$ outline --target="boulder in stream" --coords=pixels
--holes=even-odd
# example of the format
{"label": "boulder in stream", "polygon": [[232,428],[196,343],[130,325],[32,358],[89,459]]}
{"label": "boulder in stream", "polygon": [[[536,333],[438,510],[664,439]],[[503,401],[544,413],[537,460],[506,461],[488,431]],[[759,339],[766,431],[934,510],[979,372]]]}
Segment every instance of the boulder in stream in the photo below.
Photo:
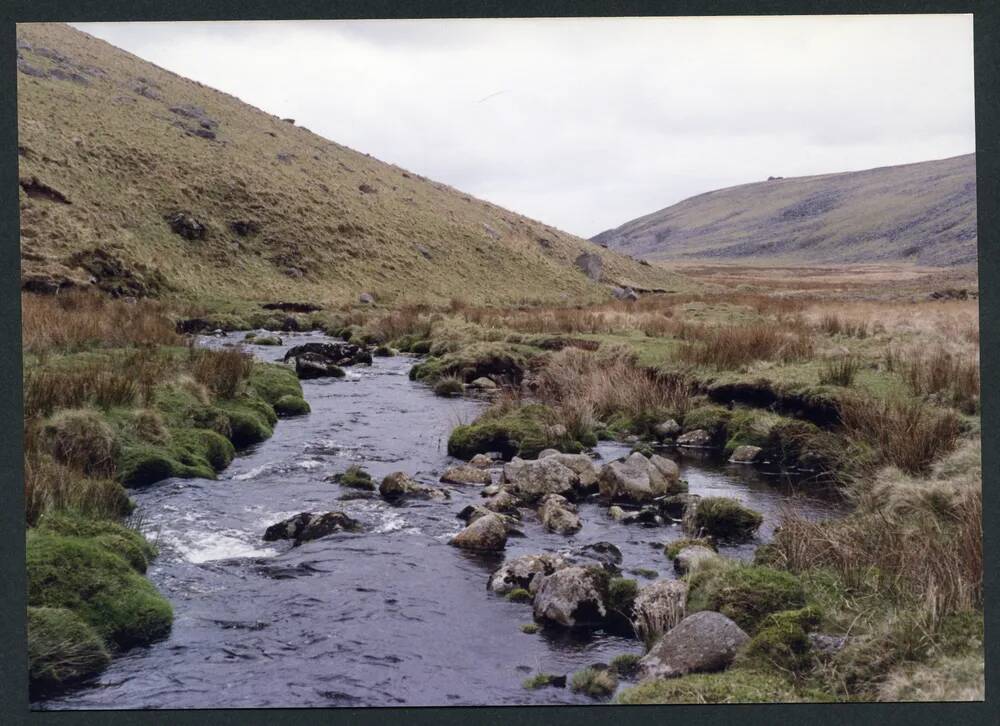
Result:
{"label": "boulder in stream", "polygon": [[502,566],[491,575],[488,584],[490,590],[499,594],[505,594],[516,589],[524,589],[534,595],[542,578],[571,565],[568,561],[558,555],[549,553],[522,555],[505,561]]}
{"label": "boulder in stream", "polygon": [[508,524],[505,517],[493,512],[488,513],[474,518],[468,525],[450,540],[451,545],[464,549],[479,551],[499,551],[505,548],[508,535]]}
{"label": "boulder in stream", "polygon": [[640,661],[640,671],[646,678],[670,678],[692,673],[722,670],[731,664],[741,646],[749,641],[749,636],[733,621],[720,613],[712,611],[701,611],[688,616],[664,635]]}
{"label": "boulder in stream", "polygon": [[541,499],[538,510],[539,517],[546,528],[559,534],[572,534],[583,528],[575,506],[564,497],[557,494],[548,494]]}
{"label": "boulder in stream", "polygon": [[600,626],[607,618],[608,574],[600,566],[571,566],[560,569],[549,575],[543,576],[538,585],[533,602],[534,615],[537,619],[552,622],[567,628]]}
{"label": "boulder in stream", "polygon": [[580,476],[573,470],[552,456],[533,460],[526,460],[516,457],[503,466],[503,480],[506,486],[512,493],[526,501],[535,501],[547,494],[573,495],[574,489],[580,484]]}
{"label": "boulder in stream", "polygon": [[489,472],[477,467],[465,464],[448,468],[441,476],[440,481],[445,483],[463,485],[467,484],[474,485],[488,485],[492,482],[492,478]]}
{"label": "boulder in stream", "polygon": [[341,366],[364,364],[371,365],[372,355],[367,349],[352,343],[340,341],[335,343],[312,342],[292,347],[285,354],[283,359],[286,363],[292,361],[297,374],[300,378],[342,377],[344,373]]}
{"label": "boulder in stream", "polygon": [[292,539],[295,547],[305,542],[327,536],[341,531],[356,532],[361,530],[361,523],[353,519],[342,512],[329,512],[320,514],[308,512],[303,512],[267,528],[262,539],[266,541],[274,541],[282,539]]}
{"label": "boulder in stream", "polygon": [[676,464],[670,460],[656,455],[649,459],[641,453],[635,452],[623,461],[614,461],[605,465],[601,470],[598,482],[601,496],[610,500],[619,500],[637,503],[649,502],[658,497],[681,492],[685,488],[679,477],[679,471]]}
{"label": "boulder in stream", "polygon": [[383,478],[379,486],[379,494],[388,501],[398,501],[405,498],[417,498],[441,500],[449,499],[450,495],[446,490],[425,486],[417,482],[404,472],[399,471],[390,474]]}

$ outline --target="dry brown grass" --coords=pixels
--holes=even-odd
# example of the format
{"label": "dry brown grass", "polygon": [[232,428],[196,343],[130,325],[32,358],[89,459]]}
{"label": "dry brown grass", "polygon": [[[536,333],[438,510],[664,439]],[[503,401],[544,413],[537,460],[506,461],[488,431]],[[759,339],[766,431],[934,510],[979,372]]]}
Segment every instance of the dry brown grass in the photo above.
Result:
{"label": "dry brown grass", "polygon": [[954,412],[936,408],[922,401],[898,398],[876,399],[865,396],[848,396],[839,401],[839,412],[842,423],[848,434],[858,440],[874,446],[882,462],[894,466],[908,473],[925,473],[933,462],[954,449],[960,433],[960,421]]}
{"label": "dry brown grass", "polygon": [[772,324],[759,323],[748,325],[727,325],[704,329],[699,336],[700,340],[688,343],[678,350],[679,360],[698,365],[707,365],[722,369],[732,370],[760,361],[772,361],[791,362],[809,358],[814,352],[813,341],[808,335],[800,332],[787,332]]}
{"label": "dry brown grass", "polygon": [[80,472],[43,457],[26,454],[24,461],[24,482],[26,517],[29,526],[33,526],[44,512],[72,510],[97,518],[116,518],[128,512],[131,507],[127,496],[121,486],[111,479],[84,477]]}
{"label": "dry brown grass", "polygon": [[894,367],[898,367],[913,392],[919,395],[939,396],[967,413],[974,413],[977,409],[980,393],[980,375],[978,357],[953,353],[940,346],[928,352],[913,351],[898,361],[893,362]]}
{"label": "dry brown grass", "polygon": [[253,356],[238,347],[219,350],[190,348],[190,369],[195,380],[205,386],[220,398],[233,398],[240,390],[243,383],[251,374],[254,364]]}
{"label": "dry brown grass", "polygon": [[104,408],[129,405],[135,400],[139,389],[135,380],[132,376],[107,368],[106,362],[93,362],[68,368],[46,367],[29,369],[25,372],[23,394],[24,416],[28,419],[46,416],[59,409],[72,409],[88,405]]}
{"label": "dry brown grass", "polygon": [[976,487],[963,490],[956,506],[946,515],[931,507],[903,514],[886,508],[863,511],[842,519],[820,522],[810,520],[789,511],[784,513],[774,544],[784,563],[795,572],[832,568],[848,587],[859,590],[874,589],[899,602],[919,605],[934,623],[950,614],[973,610],[982,606],[982,494]]}
{"label": "dry brown grass", "polygon": [[818,326],[819,330],[828,335],[842,335],[862,339],[868,337],[869,331],[869,324],[867,320],[854,320],[843,318],[835,314],[826,314],[821,319]]}
{"label": "dry brown grass", "polygon": [[623,349],[614,349],[593,354],[573,348],[568,348],[555,354],[538,374],[536,393],[539,399],[561,412],[564,423],[571,432],[590,429],[595,419],[605,420],[617,416],[624,415],[634,422],[648,421],[653,424],[658,417],[683,415],[690,406],[691,384],[684,375],[665,375],[637,367],[634,355]]}
{"label": "dry brown grass", "polygon": [[45,296],[27,293],[22,294],[22,342],[25,353],[41,354],[54,350],[77,350],[91,346],[120,347],[135,345],[178,345],[181,341],[163,307],[158,303],[147,300],[128,302],[109,298],[104,295],[72,292],[54,296]]}

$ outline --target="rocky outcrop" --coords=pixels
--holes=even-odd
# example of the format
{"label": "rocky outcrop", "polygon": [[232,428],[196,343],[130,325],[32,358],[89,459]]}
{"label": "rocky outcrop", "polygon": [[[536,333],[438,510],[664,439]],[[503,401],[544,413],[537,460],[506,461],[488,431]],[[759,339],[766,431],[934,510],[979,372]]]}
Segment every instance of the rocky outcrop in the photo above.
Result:
{"label": "rocky outcrop", "polygon": [[640,660],[640,672],[647,678],[671,678],[691,673],[723,670],[731,664],[741,646],[749,641],[749,636],[734,622],[720,613],[711,611],[702,611],[686,617],[658,641],[646,656]]}
{"label": "rocky outcrop", "polygon": [[482,506],[492,511],[503,514],[516,514],[521,503],[519,499],[502,487],[499,491],[485,499]]}
{"label": "rocky outcrop", "polygon": [[649,459],[639,452],[634,452],[626,460],[607,463],[601,470],[598,483],[601,496],[609,500],[619,500],[637,503],[648,502],[658,497],[681,492],[684,488],[679,479],[679,470],[674,462],[656,455]]}
{"label": "rocky outcrop", "polygon": [[618,300],[628,302],[633,302],[639,299],[638,293],[631,287],[614,286],[611,291],[613,297]]}
{"label": "rocky outcrop", "polygon": [[548,494],[559,494],[565,496],[572,496],[575,487],[579,485],[580,479],[576,472],[563,464],[553,456],[534,460],[525,460],[515,456],[511,461],[503,466],[503,481],[506,488],[516,496],[528,502],[533,502]]}
{"label": "rocky outcrop", "polygon": [[542,554],[524,555],[505,561],[501,567],[492,574],[488,582],[488,586],[490,590],[499,594],[505,594],[515,589],[524,589],[534,594],[537,590],[542,578],[571,565],[565,559],[558,555],[547,553]]}
{"label": "rocky outcrop", "polygon": [[571,504],[565,497],[557,494],[547,494],[540,501],[538,511],[539,516],[544,526],[551,531],[561,534],[571,534],[581,530],[582,524],[577,512],[575,505]]}
{"label": "rocky outcrop", "polygon": [[364,364],[371,364],[372,360],[371,353],[362,347],[352,343],[345,342],[327,343],[312,342],[290,348],[286,353],[283,360],[292,362],[299,378],[306,379],[325,377],[343,377],[344,373],[341,366]]}
{"label": "rocky outcrop", "polygon": [[451,484],[464,485],[487,485],[491,483],[492,479],[489,472],[477,467],[464,464],[448,468],[440,477],[440,481]]}
{"label": "rocky outcrop", "polygon": [[570,628],[575,627],[593,627],[601,624],[607,618],[608,577],[602,568],[594,566],[570,566],[543,577],[538,585],[533,602],[533,611],[536,618]]}
{"label": "rocky outcrop", "polygon": [[575,562],[580,559],[596,562],[604,569],[612,572],[617,571],[623,560],[622,551],[614,544],[602,541],[581,546],[570,551],[567,556]]}
{"label": "rocky outcrop", "polygon": [[475,518],[462,530],[449,541],[451,545],[464,549],[478,551],[499,551],[505,548],[508,535],[508,522],[504,516],[490,512]]}
{"label": "rocky outcrop", "polygon": [[191,241],[204,239],[207,234],[207,227],[192,215],[186,212],[179,211],[166,216],[166,220],[171,230],[175,233],[187,240]]}
{"label": "rocky outcrop", "polygon": [[575,266],[579,269],[590,279],[596,282],[601,280],[603,273],[603,260],[599,254],[592,252],[583,252],[574,261]]}
{"label": "rocky outcrop", "polygon": [[638,636],[649,647],[679,623],[685,615],[688,584],[682,580],[660,580],[640,589],[634,603],[634,611],[633,626]]}
{"label": "rocky outcrop", "polygon": [[356,532],[361,530],[361,523],[351,518],[342,512],[329,512],[321,514],[303,512],[267,528],[263,537],[264,541],[274,541],[282,539],[292,539],[294,546],[341,531]]}

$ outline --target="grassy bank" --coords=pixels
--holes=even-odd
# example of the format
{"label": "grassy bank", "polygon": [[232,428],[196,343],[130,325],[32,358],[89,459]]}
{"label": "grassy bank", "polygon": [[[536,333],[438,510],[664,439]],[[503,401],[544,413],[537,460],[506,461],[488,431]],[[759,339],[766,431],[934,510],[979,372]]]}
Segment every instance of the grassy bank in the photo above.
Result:
{"label": "grassy bank", "polygon": [[30,667],[32,687],[37,690],[62,686],[98,673],[115,653],[162,638],[170,630],[171,607],[142,575],[156,550],[138,531],[128,490],[172,477],[215,478],[240,449],[270,437],[279,414],[309,410],[296,377],[289,368],[256,362],[238,349],[209,350],[196,348],[178,334],[164,307],[148,301],[129,303],[88,295],[24,296],[24,436]]}

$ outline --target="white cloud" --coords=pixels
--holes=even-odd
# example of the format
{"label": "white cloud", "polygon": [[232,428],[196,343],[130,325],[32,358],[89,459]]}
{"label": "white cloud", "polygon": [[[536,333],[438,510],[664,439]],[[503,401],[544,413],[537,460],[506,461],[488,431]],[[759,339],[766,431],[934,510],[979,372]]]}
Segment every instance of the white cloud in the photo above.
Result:
{"label": "white cloud", "polygon": [[970,15],[904,16],[259,22],[74,24],[79,28],[171,70],[237,96],[269,112],[289,117],[329,138],[586,237],[703,191],[764,178],[833,172],[946,157],[974,151],[972,20]]}

